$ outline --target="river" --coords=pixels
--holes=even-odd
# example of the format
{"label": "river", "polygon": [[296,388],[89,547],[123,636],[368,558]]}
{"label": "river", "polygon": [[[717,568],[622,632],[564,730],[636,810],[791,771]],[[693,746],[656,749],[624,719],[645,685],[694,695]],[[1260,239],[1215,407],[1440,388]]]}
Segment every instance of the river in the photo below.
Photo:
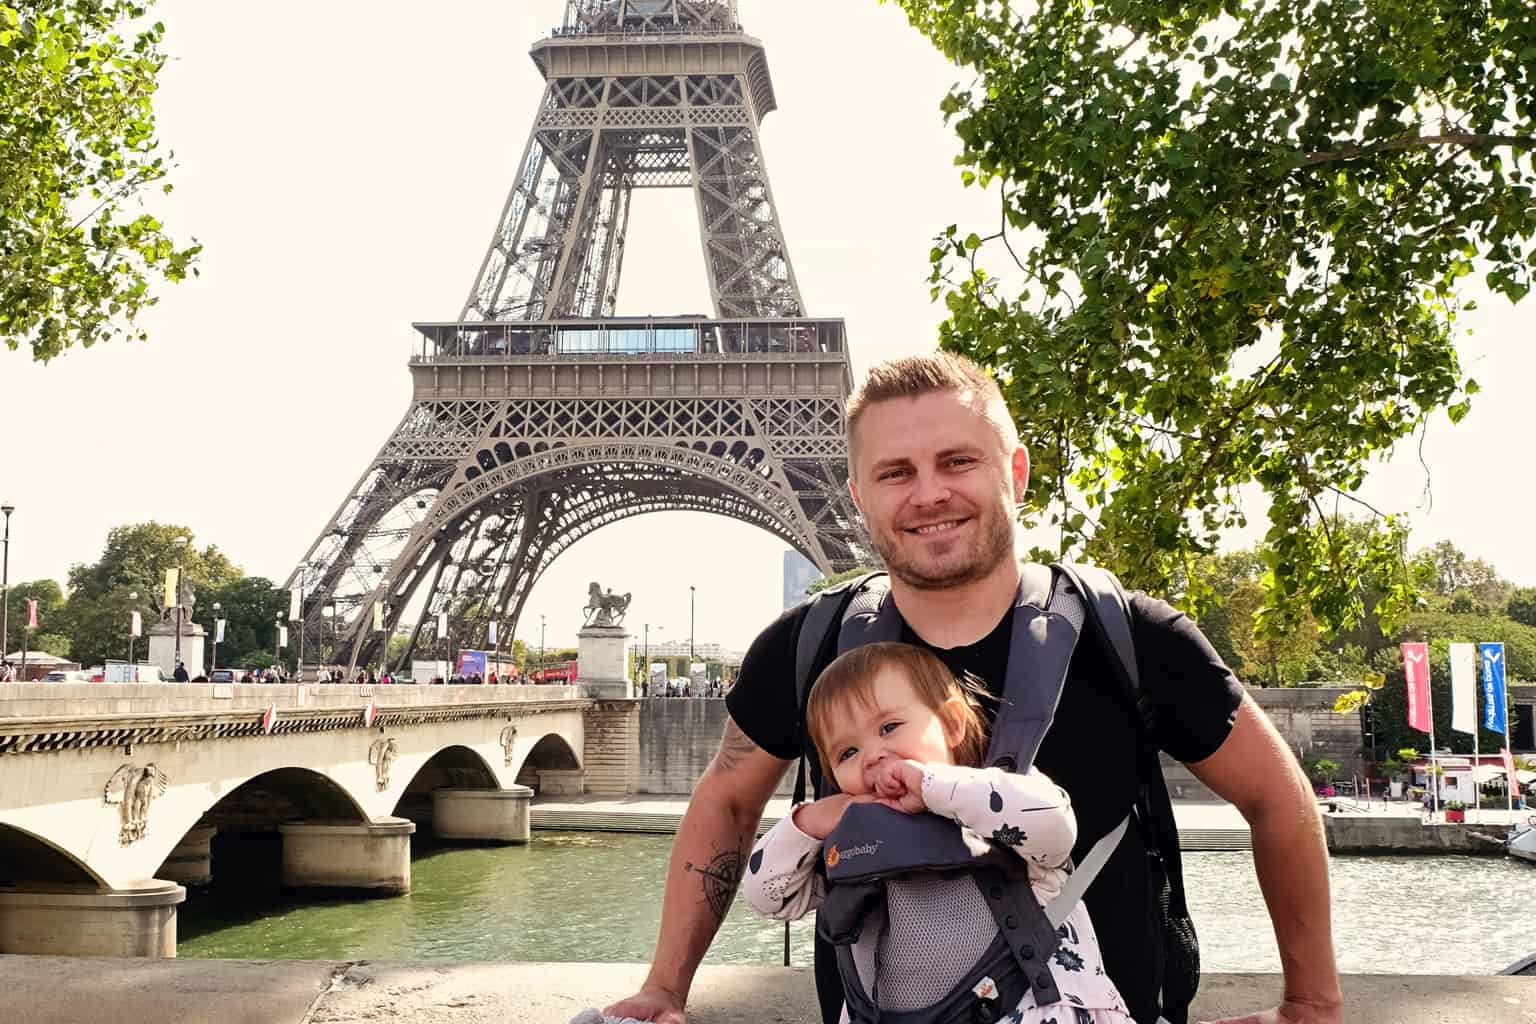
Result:
{"label": "river", "polygon": [[[528,846],[462,848],[419,844],[413,859],[413,891],[403,897],[369,900],[314,900],[278,889],[259,870],[237,881],[222,875],[212,889],[193,893],[179,915],[179,954],[184,957],[326,959],[425,959],[636,962],[649,960],[659,923],[660,899],[671,837],[605,833],[538,832]],[[1496,857],[1376,857],[1331,858],[1335,938],[1341,970],[1347,973],[1489,974],[1536,950],[1528,897],[1536,888],[1536,867]],[[1187,853],[1186,880],[1206,972],[1278,972],[1279,959],[1249,855],[1237,853]],[[783,961],[783,926],[758,917],[739,898],[706,962],[773,965]],[[798,965],[809,964],[812,931],[809,917],[792,927],[792,960]],[[1428,954],[1417,964],[1406,960],[1415,949]]]}

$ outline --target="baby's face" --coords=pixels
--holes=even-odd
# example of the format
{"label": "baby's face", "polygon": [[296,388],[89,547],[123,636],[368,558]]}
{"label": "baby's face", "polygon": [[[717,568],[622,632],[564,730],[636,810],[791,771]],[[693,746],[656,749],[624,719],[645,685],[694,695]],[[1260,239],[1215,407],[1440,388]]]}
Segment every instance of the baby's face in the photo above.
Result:
{"label": "baby's face", "polygon": [[941,716],[924,704],[901,669],[885,668],[875,678],[871,703],[853,699],[834,706],[829,715],[831,720],[823,734],[827,738],[826,759],[831,765],[840,791],[850,795],[862,795],[872,792],[875,773],[881,762],[889,759],[952,763],[949,743]]}

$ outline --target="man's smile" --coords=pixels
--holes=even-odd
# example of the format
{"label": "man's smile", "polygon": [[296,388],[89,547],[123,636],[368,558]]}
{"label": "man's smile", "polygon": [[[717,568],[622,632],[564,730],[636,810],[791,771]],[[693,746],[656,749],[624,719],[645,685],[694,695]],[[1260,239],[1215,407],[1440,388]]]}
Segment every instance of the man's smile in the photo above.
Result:
{"label": "man's smile", "polygon": [[970,521],[968,517],[949,519],[934,523],[905,528],[905,532],[921,536],[933,536],[948,532]]}

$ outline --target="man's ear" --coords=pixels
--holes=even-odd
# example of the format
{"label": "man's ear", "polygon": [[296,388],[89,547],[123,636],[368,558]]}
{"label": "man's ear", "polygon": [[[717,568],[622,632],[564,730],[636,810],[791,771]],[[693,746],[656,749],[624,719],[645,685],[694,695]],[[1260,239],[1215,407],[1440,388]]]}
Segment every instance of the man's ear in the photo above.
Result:
{"label": "man's ear", "polygon": [[1025,500],[1028,488],[1030,467],[1030,459],[1026,448],[1021,444],[1014,449],[1011,460],[1011,465],[1014,487],[1014,503],[1021,503]]}
{"label": "man's ear", "polygon": [[864,512],[860,498],[858,484],[850,473],[848,484],[850,495],[856,507],[862,516]]}

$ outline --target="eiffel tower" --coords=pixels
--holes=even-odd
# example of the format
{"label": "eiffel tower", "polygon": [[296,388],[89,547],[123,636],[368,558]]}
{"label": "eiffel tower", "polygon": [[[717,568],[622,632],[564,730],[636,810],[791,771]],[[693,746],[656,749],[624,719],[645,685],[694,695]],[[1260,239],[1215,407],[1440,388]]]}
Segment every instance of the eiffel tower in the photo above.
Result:
{"label": "eiffel tower", "polygon": [[[422,639],[454,648],[487,646],[490,622],[510,638],[534,584],[561,552],[604,525],[651,511],[688,510],[722,514],[768,530],[830,574],[869,560],[868,543],[847,493],[842,407],[852,385],[844,323],[806,316],[772,197],[758,125],[777,106],[764,49],[738,22],[736,0],[568,0],[564,23],[530,51],[547,84],[513,185],[473,286],[456,322],[414,324],[420,336],[409,363],[414,392],[407,413],[290,576],[286,587],[300,589],[303,624],[321,659],[352,665],[376,663],[409,609],[415,618],[405,662]],[[637,188],[690,188],[696,202],[714,317],[616,317],[631,198]]]}

